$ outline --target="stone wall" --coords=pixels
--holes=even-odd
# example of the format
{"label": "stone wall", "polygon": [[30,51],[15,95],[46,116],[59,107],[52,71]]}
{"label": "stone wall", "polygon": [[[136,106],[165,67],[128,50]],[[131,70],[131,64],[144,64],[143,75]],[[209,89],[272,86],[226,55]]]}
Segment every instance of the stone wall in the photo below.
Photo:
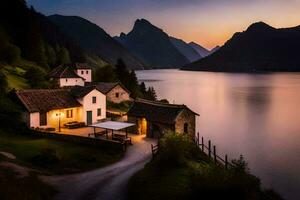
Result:
{"label": "stone wall", "polygon": [[196,117],[194,113],[188,110],[184,110],[177,116],[175,126],[175,132],[178,133],[184,133],[184,124],[186,123],[188,126],[188,132],[187,134],[192,137],[194,137],[196,129]]}
{"label": "stone wall", "polygon": [[85,137],[73,135],[60,134],[52,132],[34,131],[38,136],[56,139],[57,140],[67,142],[78,143],[76,144],[86,145],[90,146],[91,145],[101,149],[109,149],[117,151],[124,151],[126,150],[126,146],[122,143],[118,141],[108,140],[100,138],[95,138]]}
{"label": "stone wall", "polygon": [[[119,85],[118,85],[115,87],[110,91],[106,94],[107,98],[107,100],[108,100],[115,103],[119,103],[123,101],[127,101],[131,100],[129,93],[125,90]],[[118,93],[118,98],[116,94]]]}

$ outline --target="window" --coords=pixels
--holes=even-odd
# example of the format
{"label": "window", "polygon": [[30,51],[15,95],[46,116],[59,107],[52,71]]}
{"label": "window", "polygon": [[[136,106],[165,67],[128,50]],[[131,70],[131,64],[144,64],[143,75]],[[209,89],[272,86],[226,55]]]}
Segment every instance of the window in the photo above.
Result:
{"label": "window", "polygon": [[73,110],[71,109],[69,110],[67,110],[66,113],[66,117],[68,118],[72,118],[73,116]]}
{"label": "window", "polygon": [[95,104],[96,102],[96,97],[94,95],[92,98],[92,103]]}
{"label": "window", "polygon": [[186,122],[184,125],[184,133],[188,133],[188,124]]}
{"label": "window", "polygon": [[97,116],[101,116],[101,108],[98,108],[97,111]]}
{"label": "window", "polygon": [[47,124],[47,113],[40,113],[40,126],[48,125]]}
{"label": "window", "polygon": [[116,98],[119,98],[119,93],[114,94],[116,95]]}
{"label": "window", "polygon": [[81,70],[81,74],[84,74],[84,72],[85,71]]}
{"label": "window", "polygon": [[86,70],[86,74],[88,74],[88,70]]}
{"label": "window", "polygon": [[66,82],[68,82],[68,79],[66,79]]}

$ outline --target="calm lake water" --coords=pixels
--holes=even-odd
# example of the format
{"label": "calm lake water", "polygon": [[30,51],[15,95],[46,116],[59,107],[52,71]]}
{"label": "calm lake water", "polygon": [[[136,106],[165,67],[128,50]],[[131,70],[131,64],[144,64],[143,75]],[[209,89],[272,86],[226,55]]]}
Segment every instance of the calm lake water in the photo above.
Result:
{"label": "calm lake water", "polygon": [[200,115],[197,120],[197,130],[206,140],[210,139],[217,146],[217,150],[221,155],[228,154],[230,158],[237,158],[240,154],[244,155],[248,163],[252,173],[261,178],[263,183],[267,187],[272,187],[287,199],[294,200],[300,199],[300,73],[247,74],[231,73],[195,72],[172,70],[151,70],[147,71],[137,71],[138,80],[145,82],[146,86],[153,86],[157,93],[159,99],[166,98],[172,103],[185,104]]}

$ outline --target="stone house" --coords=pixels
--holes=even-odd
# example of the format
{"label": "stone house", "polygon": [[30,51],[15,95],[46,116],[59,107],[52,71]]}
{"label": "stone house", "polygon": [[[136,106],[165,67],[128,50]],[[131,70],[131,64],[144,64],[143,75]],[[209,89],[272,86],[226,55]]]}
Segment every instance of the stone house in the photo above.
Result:
{"label": "stone house", "polygon": [[92,85],[97,87],[102,93],[106,95],[108,101],[110,101],[114,103],[120,103],[124,101],[131,101],[132,99],[130,96],[130,91],[127,89],[126,89],[124,85],[119,82],[112,83],[102,82],[97,82],[93,83],[94,82],[86,84],[88,85]]}
{"label": "stone house", "polygon": [[106,118],[106,96],[94,86],[84,87],[77,86],[70,89],[39,89],[21,90],[16,92],[17,97],[24,108],[23,119],[29,127],[36,128],[56,128],[61,125],[65,124],[69,122],[84,122],[84,124],[89,125]]}
{"label": "stone house", "polygon": [[186,134],[192,137],[195,135],[196,129],[196,116],[200,116],[194,112],[185,105],[168,104],[164,103],[145,100],[141,99],[137,99],[127,114],[129,122],[137,124],[136,132],[140,134],[144,134],[148,137],[154,138],[158,138],[162,136],[166,131],[170,130],[174,132],[182,134]]}

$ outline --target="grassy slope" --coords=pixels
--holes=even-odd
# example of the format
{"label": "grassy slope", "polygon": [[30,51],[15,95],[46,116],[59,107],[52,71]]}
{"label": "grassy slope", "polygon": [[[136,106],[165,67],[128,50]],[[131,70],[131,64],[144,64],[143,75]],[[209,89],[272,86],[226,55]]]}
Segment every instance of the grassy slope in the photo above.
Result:
{"label": "grassy slope", "polygon": [[9,89],[15,88],[16,89],[23,89],[28,88],[28,86],[25,79],[24,80],[23,76],[25,72],[25,70],[24,69],[19,67],[5,66],[3,69],[3,71],[6,76],[8,84]]}
{"label": "grassy slope", "polygon": [[[45,173],[54,174],[70,173],[79,172],[96,168],[99,168],[117,161],[123,156],[123,152],[113,152],[109,151],[101,150],[95,147],[81,145],[64,142],[57,141],[53,139],[37,138],[33,137],[16,135],[10,134],[6,134],[0,133],[0,150],[9,152],[14,154],[17,158],[16,163],[40,170]],[[55,157],[57,157],[58,161],[53,162],[43,158],[38,162],[33,159],[40,155],[44,152],[49,150],[54,151]],[[50,164],[44,164],[48,162]],[[39,162],[43,162],[42,164]]]}

